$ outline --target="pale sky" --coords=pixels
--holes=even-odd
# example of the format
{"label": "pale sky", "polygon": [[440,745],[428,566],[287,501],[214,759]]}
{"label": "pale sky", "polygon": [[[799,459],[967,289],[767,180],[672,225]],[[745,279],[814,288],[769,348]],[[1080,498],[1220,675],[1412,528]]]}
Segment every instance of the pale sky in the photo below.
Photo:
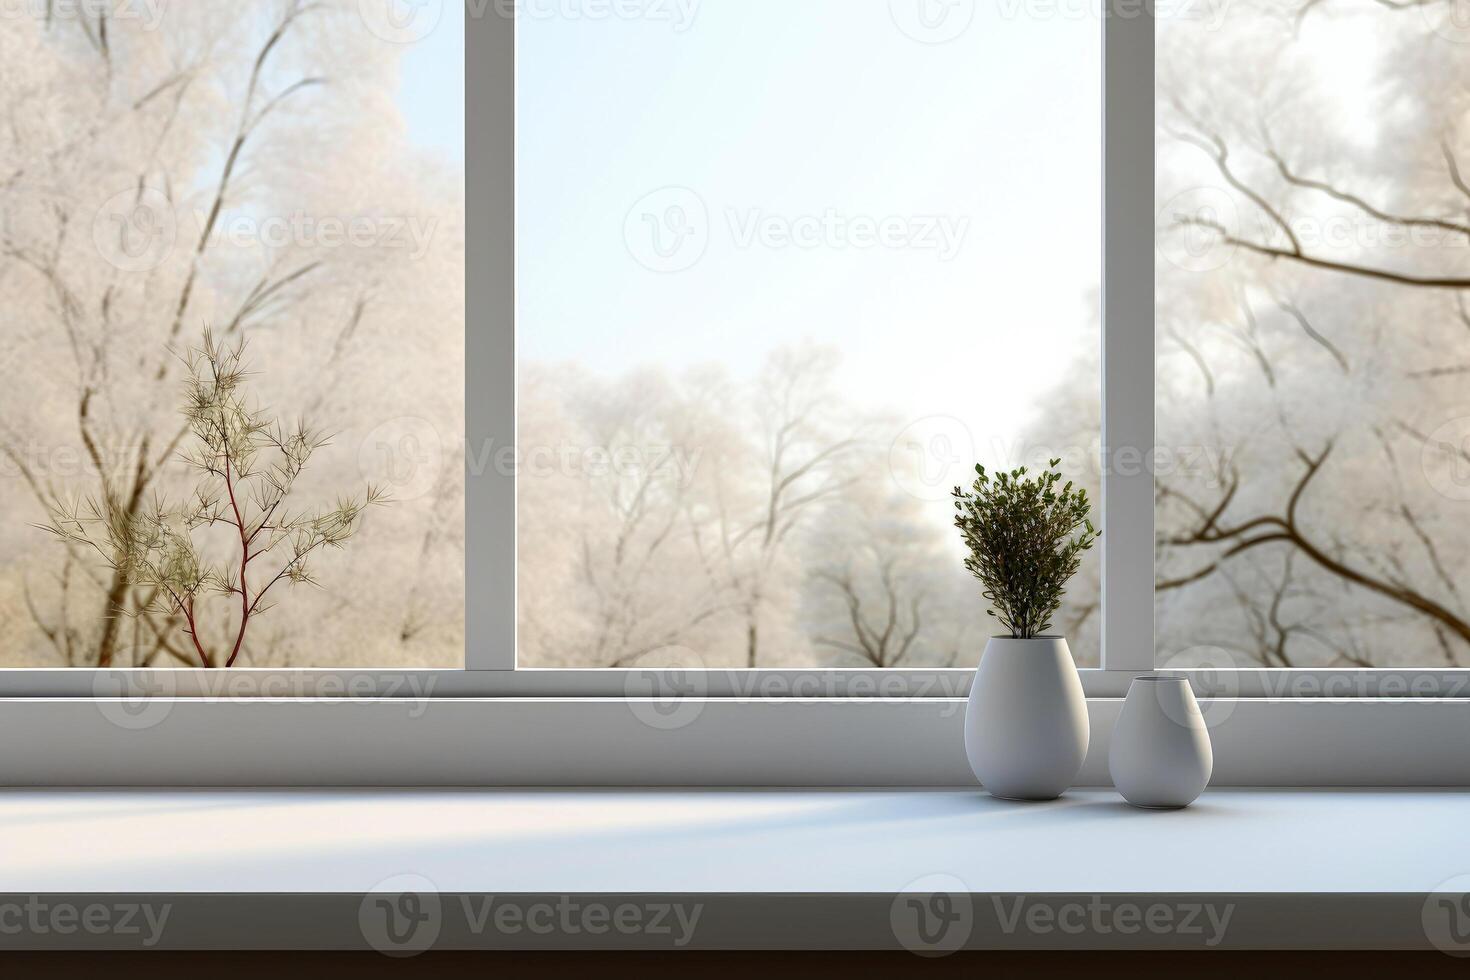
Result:
{"label": "pale sky", "polygon": [[[651,363],[675,369],[715,360],[748,374],[771,348],[809,338],[844,350],[846,390],[864,407],[894,409],[908,419],[937,414],[964,419],[984,460],[991,444],[1014,441],[1040,394],[1055,382],[1079,345],[1099,343],[1089,299],[1100,280],[1100,25],[1079,15],[1025,16],[1019,4],[976,4],[974,22],[947,43],[924,44],[901,29],[895,13],[911,0],[700,0],[687,23],[654,18],[523,17],[518,24],[518,351],[524,360],[575,360],[608,374]],[[824,216],[850,220],[899,218],[898,230],[934,247],[856,247],[852,239],[822,231]],[[672,248],[682,227],[706,243],[698,261],[674,271],[656,271],[655,232]],[[836,246],[801,247],[742,237],[761,218],[775,228],[811,229]],[[643,6],[678,13],[688,2]]]}
{"label": "pale sky", "polygon": [[[525,0],[518,26],[519,351],[528,360],[574,360],[609,374],[652,363],[675,370],[714,360],[749,374],[773,346],[808,339],[843,349],[845,388],[862,406],[893,409],[906,419],[954,415],[972,431],[976,456],[993,463],[1039,406],[1036,401],[1080,345],[1099,342],[1089,300],[1100,280],[1100,27],[1094,18],[1044,4],[976,4],[969,24],[936,22],[952,39],[926,45],[910,35],[925,25],[901,12],[966,11],[909,0],[680,0],[630,5],[649,17],[579,16],[577,10],[617,10],[556,0]],[[446,1],[438,27],[405,52],[400,100],[414,143],[464,160],[464,4]],[[629,234],[674,233],[656,226],[668,207],[693,202],[706,237],[697,261],[662,273],[646,267],[651,238],[629,243]],[[1320,62],[1372,54],[1372,40],[1352,21],[1323,20],[1299,41]],[[843,231],[854,219],[891,219],[930,248],[859,247]],[[748,235],[764,218],[777,233],[810,230],[823,239],[807,248]]]}
{"label": "pale sky", "polygon": [[441,150],[447,158],[462,162],[464,157],[465,58],[464,47],[465,5],[454,0],[445,0],[441,20],[426,37],[408,46],[402,60],[399,102],[407,123],[410,140],[419,146]]}

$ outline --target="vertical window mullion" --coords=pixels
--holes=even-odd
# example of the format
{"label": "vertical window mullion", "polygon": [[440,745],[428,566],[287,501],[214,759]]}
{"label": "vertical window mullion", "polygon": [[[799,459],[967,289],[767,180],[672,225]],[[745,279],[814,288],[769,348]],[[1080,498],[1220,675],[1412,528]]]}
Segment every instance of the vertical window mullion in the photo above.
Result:
{"label": "vertical window mullion", "polygon": [[466,668],[472,670],[507,670],[515,667],[516,577],[516,488],[513,462],[516,443],[515,409],[515,18],[491,13],[466,18],[466,336],[465,340],[466,454]]}
{"label": "vertical window mullion", "polygon": [[1152,2],[1106,0],[1103,21],[1103,151],[1102,428],[1102,666],[1110,670],[1151,670],[1154,665],[1153,593],[1154,527],[1153,447],[1154,443],[1154,12]]}

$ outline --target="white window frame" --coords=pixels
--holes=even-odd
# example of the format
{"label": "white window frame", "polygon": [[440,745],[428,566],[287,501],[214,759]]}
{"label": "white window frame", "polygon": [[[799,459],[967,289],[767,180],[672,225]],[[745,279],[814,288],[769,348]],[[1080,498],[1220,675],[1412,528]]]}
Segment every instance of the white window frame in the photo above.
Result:
{"label": "white window frame", "polygon": [[[464,670],[0,670],[0,778],[11,784],[105,785],[582,784],[953,785],[969,781],[957,732],[971,669],[875,669],[655,671],[515,669],[515,479],[473,459],[515,441],[515,20],[496,3],[467,10],[467,328],[466,657]],[[1083,784],[1106,783],[1106,740],[1131,677],[1154,669],[1154,370],[1154,24],[1152,0],[1111,0],[1103,21],[1102,638],[1101,667],[1081,671],[1095,730]],[[1470,784],[1470,670],[1267,670],[1187,671],[1215,719],[1228,708],[1234,724],[1214,724],[1217,784]]]}

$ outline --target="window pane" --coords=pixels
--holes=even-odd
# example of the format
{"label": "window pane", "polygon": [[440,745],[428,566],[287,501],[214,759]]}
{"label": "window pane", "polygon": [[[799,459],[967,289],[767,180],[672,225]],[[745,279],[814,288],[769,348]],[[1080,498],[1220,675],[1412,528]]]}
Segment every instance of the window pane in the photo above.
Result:
{"label": "window pane", "polygon": [[[1097,487],[1100,197],[1099,25],[1096,20],[986,5],[828,0],[706,0],[702,4],[614,4],[602,18],[543,8],[518,20],[519,665],[524,666],[973,666],[990,631],[978,584],[963,570],[949,490],[973,478],[972,464],[1019,465],[1061,455],[1069,475]],[[1057,620],[1082,663],[1097,663],[1095,552]]]}
{"label": "window pane", "polygon": [[1158,398],[1160,443],[1177,451],[1158,477],[1157,617],[1160,661],[1179,665],[1440,667],[1470,664],[1470,611],[1466,608],[1470,425],[1464,385],[1470,353],[1467,247],[1470,236],[1470,134],[1464,127],[1469,70],[1463,9],[1438,1],[1421,4],[1232,4],[1159,24]]}
{"label": "window pane", "polygon": [[462,26],[453,15],[417,34],[376,16],[373,4],[197,0],[186,3],[17,3],[0,32],[0,99],[7,108],[0,158],[0,265],[7,316],[0,365],[0,508],[0,664],[7,666],[457,666],[463,663],[462,483],[463,377]]}

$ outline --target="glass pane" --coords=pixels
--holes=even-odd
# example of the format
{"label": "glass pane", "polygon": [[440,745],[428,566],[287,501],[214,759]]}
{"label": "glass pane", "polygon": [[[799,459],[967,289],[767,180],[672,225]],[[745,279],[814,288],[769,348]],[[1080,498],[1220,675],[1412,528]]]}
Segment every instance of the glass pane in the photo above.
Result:
{"label": "glass pane", "polygon": [[[991,629],[978,583],[964,570],[949,491],[973,478],[972,466],[1033,465],[1059,455],[1069,475],[1096,488],[1099,423],[1096,294],[1100,273],[1100,29],[1097,20],[980,5],[835,0],[705,0],[702,4],[613,4],[604,17],[576,16],[564,6],[518,21],[519,665],[538,667],[974,666]],[[1097,663],[1095,551],[1056,622],[1082,663]]]}
{"label": "glass pane", "polygon": [[463,664],[462,481],[463,275],[462,26],[453,15],[420,32],[381,18],[371,3],[192,0],[188,3],[17,3],[0,32],[0,98],[7,110],[0,159],[0,267],[7,313],[0,373],[0,508],[0,665],[37,667],[456,666]]}
{"label": "glass pane", "polygon": [[1470,73],[1463,6],[1435,0],[1412,4],[1233,4],[1162,22],[1158,31],[1159,89],[1158,385],[1160,442],[1175,451],[1158,478],[1157,614],[1160,662],[1178,665],[1440,667],[1470,664],[1470,612],[1465,603],[1470,542],[1470,414],[1463,390],[1470,353],[1470,272],[1465,249],[1470,239],[1470,132],[1465,129],[1465,92]]}

